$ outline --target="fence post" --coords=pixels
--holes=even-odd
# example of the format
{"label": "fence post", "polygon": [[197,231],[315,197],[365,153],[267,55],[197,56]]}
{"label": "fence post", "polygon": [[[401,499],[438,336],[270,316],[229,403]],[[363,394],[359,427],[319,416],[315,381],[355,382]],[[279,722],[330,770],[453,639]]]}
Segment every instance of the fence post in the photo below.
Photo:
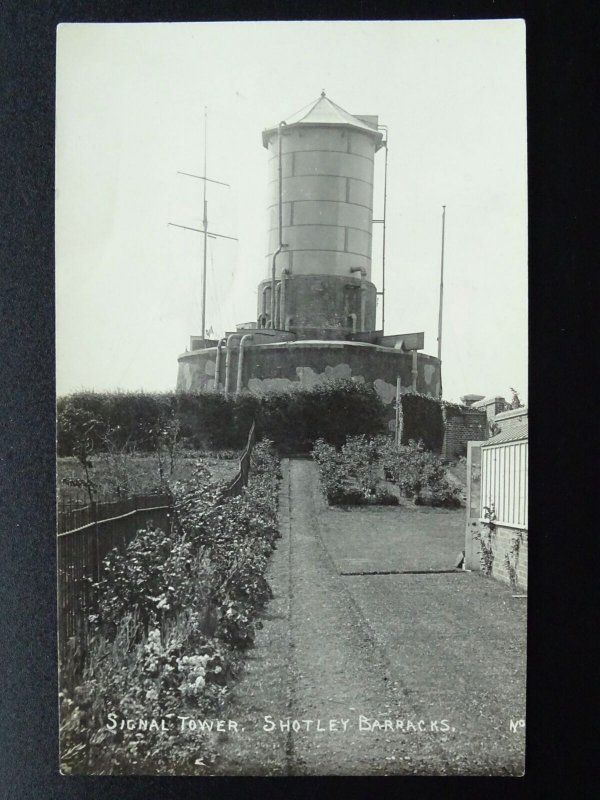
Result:
{"label": "fence post", "polygon": [[[466,476],[467,491],[466,502],[465,537],[465,556],[464,565],[465,569],[476,571],[481,569],[480,559],[481,555],[481,550],[476,538],[481,529],[479,518],[481,513],[480,509],[481,499],[481,442],[475,441],[468,442]],[[476,474],[479,469],[479,475]]]}
{"label": "fence post", "polygon": [[395,442],[397,447],[399,447],[401,440],[400,426],[401,416],[401,409],[400,405],[401,401],[401,379],[400,375],[397,376],[396,393],[396,404],[395,427]]}
{"label": "fence post", "polygon": [[99,530],[98,519],[97,502],[92,500],[91,507],[91,511],[93,515],[93,519],[95,524],[95,538],[96,560],[96,580],[99,584],[100,580],[100,551]]}

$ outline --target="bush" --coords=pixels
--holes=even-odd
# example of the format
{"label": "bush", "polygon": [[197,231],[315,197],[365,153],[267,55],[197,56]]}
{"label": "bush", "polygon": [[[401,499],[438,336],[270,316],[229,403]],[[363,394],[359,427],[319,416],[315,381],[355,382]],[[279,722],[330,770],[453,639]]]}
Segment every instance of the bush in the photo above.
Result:
{"label": "bush", "polygon": [[370,439],[365,436],[348,437],[346,444],[338,449],[321,439],[316,441],[312,453],[319,469],[321,480],[328,503],[335,505],[362,505],[380,502],[391,504],[387,494],[379,489],[381,467],[378,439]]}
{"label": "bush", "polygon": [[437,506],[460,507],[460,487],[451,484],[446,477],[446,470],[439,456],[424,449],[423,444],[411,442],[408,446],[401,446],[397,448],[387,448],[385,452],[385,471],[390,480],[395,481],[404,495],[409,498],[413,498],[416,505],[428,504]]}
{"label": "bush", "polygon": [[440,452],[442,448],[444,439],[444,420],[441,401],[428,396],[414,393],[410,393],[401,395],[402,429],[401,445],[408,445],[411,440],[421,441],[426,449],[436,452]]}
{"label": "bush", "polygon": [[[92,636],[81,676],[70,662],[61,664],[61,770],[68,773],[101,774],[199,774],[214,759],[209,736],[198,730],[181,731],[176,715],[197,718],[219,713],[243,651],[254,643],[256,613],[272,595],[264,574],[277,537],[278,459],[272,443],[265,441],[254,445],[249,483],[240,495],[222,500],[220,491],[199,463],[193,481],[173,486],[177,519],[171,530],[141,530],[123,553],[113,550],[104,561],[104,578],[97,586],[97,613],[91,616]],[[170,719],[172,724],[166,732],[150,729],[143,732],[107,728],[107,719]]]}
{"label": "bush", "polygon": [[83,418],[95,421],[87,435],[92,452],[104,452],[109,448],[152,451],[164,440],[165,432],[177,422],[177,439],[185,446],[200,449],[240,449],[244,447],[251,424],[255,420],[258,439],[270,438],[282,453],[309,452],[317,438],[341,447],[347,436],[360,434],[375,435],[386,430],[386,410],[374,388],[350,381],[332,381],[312,388],[270,393],[261,398],[246,392],[234,399],[215,392],[146,394],[140,393],[99,393],[85,392],[58,399],[57,407],[57,448],[59,457],[73,455],[77,447],[77,434]]}
{"label": "bush", "polygon": [[381,474],[389,481],[396,483],[403,494],[419,505],[425,504],[437,506],[460,507],[460,488],[450,483],[446,477],[446,470],[439,456],[426,450],[421,443],[397,447],[389,436],[377,436],[370,439],[362,436],[348,438],[347,443],[339,449],[319,439],[313,449],[313,456],[319,468],[321,482],[328,502],[333,505],[398,504],[398,498],[380,486]]}

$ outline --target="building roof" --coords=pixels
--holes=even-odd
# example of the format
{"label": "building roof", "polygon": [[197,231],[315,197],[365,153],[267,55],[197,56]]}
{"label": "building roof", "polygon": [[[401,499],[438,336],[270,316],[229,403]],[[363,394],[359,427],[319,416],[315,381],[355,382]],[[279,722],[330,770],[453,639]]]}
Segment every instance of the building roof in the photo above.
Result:
{"label": "building roof", "polygon": [[528,439],[528,421],[523,421],[513,425],[509,425],[501,432],[482,443],[482,446],[486,446],[507,443],[524,439]]}
{"label": "building roof", "polygon": [[[342,126],[354,128],[370,134],[377,140],[377,149],[382,145],[383,134],[377,130],[377,117],[360,117],[352,115],[333,102],[322,92],[319,98],[285,120],[286,127],[303,125],[320,126]],[[280,127],[276,125],[263,131],[263,146],[268,147],[269,137]]]}

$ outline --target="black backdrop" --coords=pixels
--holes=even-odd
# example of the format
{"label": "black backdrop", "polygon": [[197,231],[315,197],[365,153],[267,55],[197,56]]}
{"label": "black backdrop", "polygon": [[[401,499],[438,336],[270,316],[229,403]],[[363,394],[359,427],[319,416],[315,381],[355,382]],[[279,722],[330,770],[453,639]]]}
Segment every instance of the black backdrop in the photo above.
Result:
{"label": "black backdrop", "polygon": [[58,773],[55,653],[54,498],[54,270],[53,258],[55,27],[61,21],[150,21],[220,19],[411,19],[523,17],[527,18],[531,274],[531,358],[532,536],[538,542],[531,557],[527,776],[523,779],[443,779],[442,796],[511,794],[533,796],[566,796],[556,786],[563,781],[577,795],[592,770],[591,740],[582,729],[587,700],[573,692],[594,688],[596,670],[583,668],[583,656],[593,635],[585,617],[594,607],[582,588],[583,564],[588,563],[595,530],[592,520],[582,517],[587,498],[594,493],[595,470],[584,472],[590,434],[597,430],[592,401],[582,400],[583,390],[594,384],[594,359],[587,345],[595,326],[574,329],[584,312],[595,308],[593,284],[597,258],[583,236],[598,204],[590,183],[598,160],[592,115],[597,74],[598,11],[594,2],[394,2],[359,2],[341,7],[321,2],[200,3],[129,0],[80,1],[4,0],[0,8],[1,155],[0,368],[0,481],[1,647],[0,796],[10,798],[149,797],[243,796],[250,792],[296,796],[333,790],[364,795],[388,789],[420,796],[440,797],[438,779],[295,779],[283,780],[62,778]]}

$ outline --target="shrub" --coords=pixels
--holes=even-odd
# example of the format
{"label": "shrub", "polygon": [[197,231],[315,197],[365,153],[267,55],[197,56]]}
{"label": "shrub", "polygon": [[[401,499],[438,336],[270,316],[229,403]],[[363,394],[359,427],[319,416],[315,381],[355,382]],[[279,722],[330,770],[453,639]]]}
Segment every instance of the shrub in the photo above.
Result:
{"label": "shrub", "polygon": [[440,458],[435,454],[425,450],[422,442],[397,447],[389,436],[377,436],[370,439],[363,436],[349,437],[345,445],[338,449],[319,439],[313,449],[313,456],[319,468],[321,482],[327,499],[330,504],[362,505],[367,504],[398,504],[398,497],[380,486],[380,477],[382,472],[386,479],[397,484],[404,495],[412,499],[418,505],[426,503],[433,506],[460,507],[460,487],[451,484],[446,477],[446,470]]}
{"label": "shrub", "polygon": [[439,456],[424,449],[423,444],[411,442],[408,446],[403,446],[385,450],[385,470],[390,479],[396,481],[402,493],[407,497],[412,498],[417,505],[422,505],[426,502],[431,505],[454,507],[460,506],[460,487],[451,484],[446,477],[446,470]]}
{"label": "shrub", "polygon": [[399,505],[399,500],[398,496],[386,490],[379,489],[376,494],[374,504],[381,505],[392,505],[394,506]]}
{"label": "shrub", "polygon": [[378,439],[369,439],[365,436],[354,436],[347,439],[346,443],[339,450],[321,439],[316,441],[312,453],[319,468],[321,480],[328,503],[335,505],[362,505],[381,501],[389,505],[389,499],[384,499],[388,493],[380,491],[379,486],[381,466]]}
{"label": "shrub", "polygon": [[401,396],[402,429],[401,445],[408,445],[411,440],[422,441],[424,447],[428,450],[440,452],[442,448],[444,439],[444,420],[441,401],[428,396],[414,393],[408,393]]}
{"label": "shrub", "polygon": [[[205,733],[198,731],[181,731],[178,715],[200,716],[210,713],[223,702],[226,692],[222,675],[226,674],[227,653],[218,642],[206,638],[199,631],[197,613],[184,612],[168,627],[153,627],[141,637],[134,614],[120,620],[114,639],[99,637],[92,643],[83,680],[72,692],[63,690],[60,695],[61,771],[68,773],[119,774],[147,774],[154,771],[163,774],[192,774],[201,770],[201,765],[213,760],[210,743]],[[120,722],[123,718],[135,720],[165,720],[167,731],[161,731],[155,726],[143,731],[121,729]]]}
{"label": "shrub", "polygon": [[256,421],[257,438],[270,438],[281,452],[310,452],[313,443],[320,438],[340,447],[348,436],[361,434],[374,435],[386,430],[386,409],[373,387],[342,380],[329,382],[310,389],[299,388],[289,391],[268,393],[261,398],[246,392],[235,398],[213,392],[148,394],[140,393],[101,393],[83,392],[59,399],[57,405],[57,449],[60,456],[73,455],[76,444],[73,429],[82,413],[95,421],[89,440],[94,452],[104,452],[108,449],[107,436],[109,431],[111,446],[117,449],[155,451],[160,445],[168,456],[170,437],[176,424],[176,442],[197,449],[240,449],[244,447],[252,420]]}
{"label": "shrub", "polygon": [[[255,445],[248,485],[240,495],[222,500],[219,487],[212,483],[206,469],[199,463],[193,481],[173,486],[177,521],[170,530],[141,530],[123,553],[112,551],[104,561],[104,578],[97,586],[97,613],[92,616],[92,636],[82,675],[71,664],[61,664],[61,770],[68,773],[121,774],[198,774],[211,763],[213,756],[209,736],[197,730],[180,731],[176,715],[200,717],[216,713],[223,703],[243,651],[254,643],[256,613],[272,594],[264,573],[279,533],[277,526],[278,459],[272,443],[265,441]],[[173,723],[167,731],[146,730],[142,733],[106,727],[109,714],[132,719],[170,719]]]}

